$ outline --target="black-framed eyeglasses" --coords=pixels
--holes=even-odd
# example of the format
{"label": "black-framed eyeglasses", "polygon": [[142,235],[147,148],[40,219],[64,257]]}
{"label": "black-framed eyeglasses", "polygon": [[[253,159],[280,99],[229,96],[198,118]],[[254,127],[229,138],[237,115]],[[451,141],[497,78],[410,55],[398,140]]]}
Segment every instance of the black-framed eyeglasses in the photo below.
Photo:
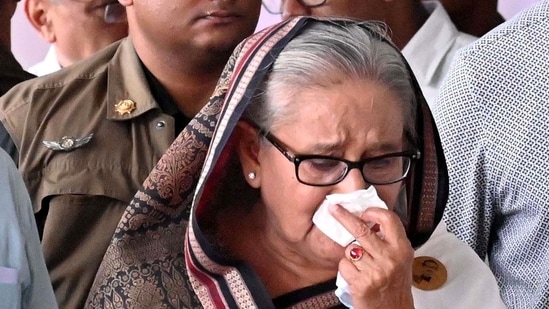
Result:
{"label": "black-framed eyeglasses", "polygon": [[111,4],[106,5],[104,14],[103,18],[106,23],[117,23],[126,22],[127,20],[126,12],[126,8],[122,5],[120,3],[116,2]]}
{"label": "black-framed eyeglasses", "polygon": [[[265,8],[269,13],[274,14],[281,14],[283,11],[283,1],[288,1],[286,0],[262,0],[262,3]],[[299,3],[305,7],[309,8],[313,8],[321,6],[325,4],[327,0],[297,0]]]}
{"label": "black-framed eyeglasses", "polygon": [[281,142],[272,134],[261,129],[256,126],[262,136],[284,155],[290,162],[294,163],[296,176],[299,182],[312,186],[327,186],[334,185],[342,181],[352,169],[356,168],[360,169],[363,177],[366,182],[373,185],[385,185],[395,183],[406,178],[410,170],[413,161],[420,158],[421,154],[418,150],[393,153],[383,155],[365,159],[360,161],[351,161],[331,156],[317,155],[296,155],[281,145]]}
{"label": "black-framed eyeglasses", "polygon": [[85,5],[93,11],[93,14],[100,18],[102,18],[104,22],[110,24],[127,22],[126,9],[123,5],[118,2],[116,2],[105,4],[104,1],[92,0],[69,0],[65,3],[77,3]]}

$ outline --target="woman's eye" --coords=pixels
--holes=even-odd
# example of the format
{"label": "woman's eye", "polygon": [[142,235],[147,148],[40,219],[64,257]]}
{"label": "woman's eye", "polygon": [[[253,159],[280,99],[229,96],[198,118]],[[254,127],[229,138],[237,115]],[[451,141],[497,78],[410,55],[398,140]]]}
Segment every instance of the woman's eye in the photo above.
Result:
{"label": "woman's eye", "polygon": [[369,169],[383,169],[391,167],[395,165],[399,160],[399,158],[393,157],[389,157],[387,158],[383,158],[374,160],[367,163],[368,170]]}
{"label": "woman's eye", "polygon": [[306,160],[307,165],[311,168],[321,171],[331,171],[335,169],[339,169],[340,165],[341,167],[341,162],[335,160],[327,159],[308,159],[310,160]]}

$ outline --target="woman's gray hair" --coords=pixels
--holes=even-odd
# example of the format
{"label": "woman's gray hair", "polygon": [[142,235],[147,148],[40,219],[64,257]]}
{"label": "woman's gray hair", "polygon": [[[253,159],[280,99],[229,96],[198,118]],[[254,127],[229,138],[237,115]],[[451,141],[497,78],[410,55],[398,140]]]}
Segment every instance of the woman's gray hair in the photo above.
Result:
{"label": "woman's gray hair", "polygon": [[[387,43],[387,29],[380,23],[350,21],[345,23],[337,23],[317,22],[308,27],[300,34],[286,45],[275,61],[266,79],[258,90],[246,112],[246,117],[265,130],[271,130],[292,120],[295,104],[282,104],[282,102],[292,102],[302,89],[328,87],[347,79],[358,78],[376,81],[387,87],[397,95],[403,105],[406,136],[415,140],[415,121],[416,99],[408,69],[399,51]],[[282,101],[276,99],[282,96],[286,99]]]}

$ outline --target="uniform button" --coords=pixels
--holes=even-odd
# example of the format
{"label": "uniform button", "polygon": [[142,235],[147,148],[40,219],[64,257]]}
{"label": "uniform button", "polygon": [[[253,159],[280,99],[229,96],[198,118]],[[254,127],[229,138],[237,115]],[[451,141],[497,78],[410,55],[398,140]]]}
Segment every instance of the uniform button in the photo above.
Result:
{"label": "uniform button", "polygon": [[419,289],[424,290],[434,290],[439,288],[446,282],[447,278],[447,272],[446,268],[443,263],[433,257],[426,256],[415,257],[413,263],[413,286]]}
{"label": "uniform button", "polygon": [[166,127],[166,122],[163,120],[159,121],[156,124],[156,128],[158,129],[162,129]]}

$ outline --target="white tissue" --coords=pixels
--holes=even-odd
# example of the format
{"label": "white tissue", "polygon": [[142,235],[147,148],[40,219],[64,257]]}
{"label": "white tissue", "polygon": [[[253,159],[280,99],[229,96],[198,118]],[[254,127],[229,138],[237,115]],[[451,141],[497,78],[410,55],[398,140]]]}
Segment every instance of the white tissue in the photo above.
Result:
{"label": "white tissue", "polygon": [[348,284],[343,278],[340,273],[339,271],[337,274],[336,283],[337,289],[335,290],[335,294],[338,298],[342,304],[351,309],[353,308],[351,295],[349,291]]}
{"label": "white tissue", "polygon": [[320,230],[330,238],[343,247],[345,247],[351,243],[354,239],[353,235],[346,230],[341,223],[340,223],[329,213],[328,208],[330,204],[339,204],[350,212],[357,216],[361,214],[365,210],[370,207],[377,207],[387,209],[386,205],[378,196],[374,187],[370,186],[368,189],[355,191],[347,194],[337,194],[327,195],[325,199],[313,216],[312,220],[319,230]]}
{"label": "white tissue", "polygon": [[[313,216],[313,223],[326,235],[343,247],[345,247],[354,241],[358,244],[350,233],[333,217],[328,213],[328,206],[331,204],[338,204],[357,216],[370,207],[377,207],[387,209],[386,205],[378,196],[375,187],[371,186],[365,190],[360,190],[346,194],[334,194],[326,196],[325,200]],[[340,273],[337,273],[336,284],[337,288],[335,294],[344,306],[352,309],[351,295],[349,291],[347,282],[342,277]]]}

